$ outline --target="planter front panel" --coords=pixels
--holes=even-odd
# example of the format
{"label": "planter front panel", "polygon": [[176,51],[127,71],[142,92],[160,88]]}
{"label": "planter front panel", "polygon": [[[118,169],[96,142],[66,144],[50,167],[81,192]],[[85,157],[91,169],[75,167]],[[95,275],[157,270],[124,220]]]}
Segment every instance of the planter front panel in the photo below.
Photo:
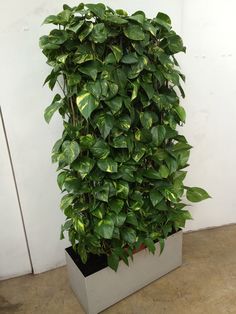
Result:
{"label": "planter front panel", "polygon": [[160,249],[159,243],[156,243],[156,252],[153,256],[147,249],[145,249],[134,254],[134,259],[129,261],[129,267],[122,261],[120,262],[117,273],[108,267],[107,267],[85,278],[77,266],[73,261],[68,253],[66,253],[69,277],[72,288],[85,310],[89,314],[96,314],[122,299],[138,290],[176,268],[182,264],[182,231],[180,231],[170,236],[169,236],[165,242],[165,248],[161,255],[159,255]]}

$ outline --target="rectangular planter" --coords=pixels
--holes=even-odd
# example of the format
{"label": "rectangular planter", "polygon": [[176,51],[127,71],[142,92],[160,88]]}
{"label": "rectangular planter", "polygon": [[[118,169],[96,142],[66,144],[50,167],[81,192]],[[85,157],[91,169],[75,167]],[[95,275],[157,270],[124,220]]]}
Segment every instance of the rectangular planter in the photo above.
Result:
{"label": "rectangular planter", "polygon": [[129,267],[122,260],[119,264],[118,271],[116,272],[106,266],[99,270],[91,274],[84,274],[75,263],[75,257],[69,248],[66,251],[66,256],[68,272],[70,283],[73,290],[87,314],[96,314],[112,305],[131,294],[178,267],[182,264],[182,231],[178,231],[178,232],[168,237],[165,242],[165,247],[161,255],[159,255],[160,249],[159,243],[156,243],[156,252],[153,256],[146,248],[134,254],[134,259],[129,261]]}

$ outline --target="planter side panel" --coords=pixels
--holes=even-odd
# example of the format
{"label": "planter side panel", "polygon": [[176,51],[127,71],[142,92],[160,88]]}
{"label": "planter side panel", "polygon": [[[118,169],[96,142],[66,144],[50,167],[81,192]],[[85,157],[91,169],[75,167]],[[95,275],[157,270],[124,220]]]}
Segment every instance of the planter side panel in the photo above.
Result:
{"label": "planter side panel", "polygon": [[166,241],[164,250],[161,255],[159,255],[160,247],[158,242],[156,245],[156,251],[155,255],[149,253],[146,249],[139,252],[134,255],[134,260],[130,262],[130,266],[125,265],[124,262],[120,262],[119,267],[117,272],[115,272],[108,267],[85,278],[87,291],[89,314],[94,314],[99,312],[119,301],[169,272],[182,264],[182,231],[170,236]]}
{"label": "planter side panel", "polygon": [[84,275],[81,273],[79,269],[70,256],[66,251],[66,259],[68,275],[71,287],[73,291],[79,300],[80,303],[87,313],[89,313],[88,305],[87,290],[86,283]]}

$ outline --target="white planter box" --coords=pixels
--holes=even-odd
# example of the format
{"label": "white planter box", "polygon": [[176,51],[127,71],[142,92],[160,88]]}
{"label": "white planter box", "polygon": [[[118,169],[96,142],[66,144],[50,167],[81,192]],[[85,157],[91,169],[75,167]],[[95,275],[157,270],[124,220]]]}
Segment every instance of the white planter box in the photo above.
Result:
{"label": "white planter box", "polygon": [[96,314],[138,290],[155,280],[166,274],[172,270],[178,267],[182,264],[182,231],[180,231],[168,237],[165,243],[165,247],[161,255],[159,255],[160,248],[158,243],[156,243],[156,252],[153,256],[147,249],[135,253],[133,261],[129,260],[129,267],[122,260],[119,264],[118,271],[114,272],[110,267],[106,267],[88,276],[84,276],[67,251],[66,256],[68,272],[70,283],[73,290],[87,314]]}

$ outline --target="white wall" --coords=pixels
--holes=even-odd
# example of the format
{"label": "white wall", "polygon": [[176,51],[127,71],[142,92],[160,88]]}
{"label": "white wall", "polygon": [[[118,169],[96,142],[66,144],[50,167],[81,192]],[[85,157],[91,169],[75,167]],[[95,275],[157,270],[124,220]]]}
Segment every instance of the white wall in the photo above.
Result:
{"label": "white wall", "polygon": [[2,125],[1,116],[0,118],[0,166],[1,164],[0,173],[0,235],[0,280],[24,274],[31,273],[31,268],[22,223],[13,178],[4,134]]}
{"label": "white wall", "polygon": [[235,0],[197,0],[187,0],[184,5],[183,18],[183,36],[187,49],[187,54],[181,58],[184,72],[187,78],[185,89],[187,97],[184,103],[187,111],[187,124],[185,128],[185,133],[191,143],[194,147],[191,154],[189,172],[187,179],[187,184],[205,187],[211,195],[213,199],[194,205],[191,210],[194,220],[187,223],[187,229],[191,230],[236,222],[236,195],[235,191],[236,167],[236,86],[235,82],[236,66],[236,21],[235,17],[236,5]]}
{"label": "white wall", "polygon": [[[236,222],[234,187],[235,151],[234,144],[236,127],[234,125],[235,111],[234,102],[235,92],[234,81],[236,44],[235,39],[234,13],[236,6],[233,1],[217,0],[199,1],[187,0],[183,8],[183,0],[144,0],[128,1],[120,0],[118,1],[102,1],[113,7],[124,8],[130,12],[142,9],[151,17],[158,11],[164,11],[172,17],[174,27],[177,32],[181,32],[188,48],[186,56],[182,57],[183,70],[187,77],[186,91],[187,97],[185,101],[188,115],[188,121],[185,132],[194,147],[191,158],[191,164],[187,181],[189,185],[199,185],[207,188],[214,199],[193,206],[192,211],[195,220],[187,224],[187,229],[195,229],[232,222]],[[38,47],[38,37],[48,31],[48,26],[39,27],[42,21],[47,15],[59,12],[64,1],[53,0],[49,1],[34,1],[30,0],[18,1],[8,1],[0,2],[0,12],[10,12],[10,14],[2,14],[0,22],[0,38],[2,45],[0,52],[1,66],[1,75],[0,80],[1,88],[0,101],[3,107],[18,184],[33,263],[35,272],[40,272],[64,264],[64,242],[59,240],[59,230],[64,218],[59,209],[59,191],[56,185],[55,167],[50,164],[50,155],[51,147],[61,131],[60,121],[54,118],[49,127],[43,120],[43,110],[50,102],[52,96],[46,87],[42,89],[42,83],[49,70],[45,64],[45,60]],[[67,1],[68,5],[78,4],[78,1]]]}

